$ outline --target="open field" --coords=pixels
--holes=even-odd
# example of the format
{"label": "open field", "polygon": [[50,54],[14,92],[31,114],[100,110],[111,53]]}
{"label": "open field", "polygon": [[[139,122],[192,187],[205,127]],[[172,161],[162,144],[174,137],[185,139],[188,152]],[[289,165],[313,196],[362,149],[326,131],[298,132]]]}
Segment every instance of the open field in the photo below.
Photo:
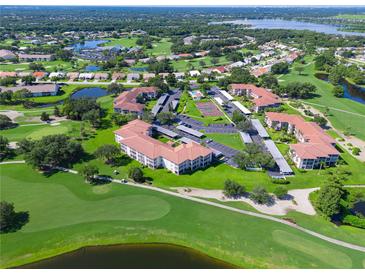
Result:
{"label": "open field", "polygon": [[[305,82],[310,82],[317,87],[317,95],[310,99],[303,100],[304,103],[312,103],[312,106],[324,112],[328,106],[329,109],[329,114],[328,118],[334,127],[342,131],[347,131],[360,139],[365,140],[365,129],[364,125],[365,113],[365,108],[363,104],[344,98],[337,98],[332,93],[333,86],[331,84],[319,79],[314,76],[315,71],[313,62],[311,64],[304,66],[304,71],[301,76],[293,69],[291,69],[289,74],[284,75],[279,78],[279,81],[283,84],[296,81]],[[311,56],[306,58],[307,63],[312,62]]]}
{"label": "open field", "polygon": [[[151,242],[174,243],[193,248],[215,257],[245,268],[259,267],[264,268],[364,268],[364,254],[328,243],[281,224],[259,219],[177,198],[160,193],[124,185],[110,184],[93,186],[84,183],[82,178],[77,175],[57,173],[48,178],[24,165],[0,166],[3,179],[0,186],[3,198],[15,203],[16,209],[29,211],[30,221],[18,232],[0,235],[2,252],[1,267],[8,267],[23,264],[72,250],[87,245],[126,243],[146,243]],[[16,243],[23,242],[21,247]]]}

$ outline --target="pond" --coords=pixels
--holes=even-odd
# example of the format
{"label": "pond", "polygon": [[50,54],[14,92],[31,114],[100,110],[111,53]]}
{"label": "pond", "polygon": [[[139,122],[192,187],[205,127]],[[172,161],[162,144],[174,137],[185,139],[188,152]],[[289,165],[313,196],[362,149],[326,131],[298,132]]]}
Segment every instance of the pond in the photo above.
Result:
{"label": "pond", "polygon": [[73,47],[75,51],[78,51],[86,49],[94,49],[98,47],[98,45],[108,42],[107,40],[88,40],[90,41],[85,41],[80,43],[74,44]]}
{"label": "pond", "polygon": [[360,202],[356,202],[351,210],[354,213],[352,214],[357,214],[359,213],[365,216],[365,201],[358,201]]}
{"label": "pond", "polygon": [[[340,84],[343,88],[344,92],[344,98],[348,98],[349,99],[360,103],[365,104],[365,88],[352,84],[345,80],[342,80]],[[318,73],[315,76],[319,79],[323,80],[327,82],[328,82],[328,74]]]}
{"label": "pond", "polygon": [[101,67],[96,65],[89,65],[85,67],[84,70],[90,72],[98,71],[101,70]]}
{"label": "pond", "polygon": [[234,266],[191,249],[179,246],[164,244],[127,244],[125,245],[99,246],[87,247],[79,249],[75,251],[57,256],[34,263],[18,267],[21,268],[44,269],[120,269],[127,269],[211,269],[234,268]]}
{"label": "pond", "polygon": [[84,97],[95,98],[105,96],[108,94],[107,90],[99,87],[92,87],[88,88],[85,88],[75,91],[71,96],[72,99],[76,99]]}
{"label": "pond", "polygon": [[307,30],[329,34],[343,35],[352,36],[364,36],[365,38],[365,33],[351,32],[342,31],[338,30],[338,26],[326,24],[321,24],[291,20],[273,19],[261,19],[249,20],[245,19],[243,20],[239,20],[216,22],[212,22],[209,24],[226,24],[247,25],[251,25],[251,28],[264,29],[278,29],[301,30]]}

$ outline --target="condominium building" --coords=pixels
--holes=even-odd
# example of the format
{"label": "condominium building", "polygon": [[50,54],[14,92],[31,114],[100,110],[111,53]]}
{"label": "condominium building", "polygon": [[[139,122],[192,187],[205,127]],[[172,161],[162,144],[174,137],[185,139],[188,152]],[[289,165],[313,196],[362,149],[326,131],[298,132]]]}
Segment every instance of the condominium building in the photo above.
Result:
{"label": "condominium building", "polygon": [[280,97],[276,95],[270,91],[264,88],[258,87],[254,85],[250,84],[231,84],[229,87],[229,93],[233,95],[239,95],[237,96],[244,95],[251,98],[252,98],[252,102],[254,103],[254,111],[258,112],[270,107],[276,107],[280,106],[281,102]]}
{"label": "condominium building", "polygon": [[206,167],[210,165],[213,159],[213,151],[201,145],[194,142],[179,145],[174,147],[173,145],[159,141],[151,137],[153,130],[153,126],[143,121],[137,119],[130,122],[114,132],[116,142],[120,144],[121,150],[129,156],[146,166],[153,169],[158,168],[165,168],[177,175],[184,173],[193,171],[197,169]]}
{"label": "condominium building", "polygon": [[295,136],[299,143],[290,145],[289,154],[295,164],[298,168],[309,169],[319,168],[323,164],[330,166],[335,165],[338,159],[340,154],[335,147],[336,143],[334,139],[325,133],[323,129],[313,122],[306,122],[301,116],[282,113],[267,112],[266,114],[265,121],[268,126],[277,130],[285,129],[289,133]]}
{"label": "condominium building", "polygon": [[144,104],[138,103],[137,97],[142,96],[148,99],[153,99],[157,97],[157,88],[155,87],[139,87],[137,88],[133,88],[132,90],[124,92],[117,97],[114,101],[114,111],[120,113],[131,113],[140,114],[142,113],[144,108]]}

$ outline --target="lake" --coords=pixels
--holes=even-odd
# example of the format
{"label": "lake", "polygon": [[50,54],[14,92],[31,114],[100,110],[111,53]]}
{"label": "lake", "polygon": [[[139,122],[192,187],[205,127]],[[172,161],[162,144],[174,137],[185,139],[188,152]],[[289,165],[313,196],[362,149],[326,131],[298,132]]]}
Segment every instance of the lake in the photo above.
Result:
{"label": "lake", "polygon": [[108,42],[107,40],[90,40],[82,43],[78,43],[73,45],[74,50],[77,51],[83,50],[86,49],[94,49],[98,47],[98,45]]}
{"label": "lake", "polygon": [[191,249],[179,246],[164,244],[126,244],[124,245],[94,246],[82,248],[75,251],[57,256],[34,263],[18,267],[21,268],[44,269],[105,269],[141,269],[211,269],[234,268],[234,266]]}
{"label": "lake", "polygon": [[338,26],[325,24],[321,24],[291,20],[273,19],[252,19],[248,20],[239,20],[216,22],[212,22],[208,24],[224,24],[247,25],[251,25],[251,28],[262,29],[278,29],[301,30],[307,30],[329,34],[343,35],[350,36],[356,36],[356,35],[365,37],[365,33],[354,32],[350,32],[342,31],[338,30]]}
{"label": "lake", "polygon": [[76,99],[84,97],[95,98],[105,96],[108,94],[107,90],[99,87],[92,87],[88,88],[85,88],[75,91],[71,96],[72,99]]}
{"label": "lake", "polygon": [[101,67],[96,65],[89,65],[85,67],[84,70],[90,72],[98,71],[101,70]]}
{"label": "lake", "polygon": [[[364,88],[360,86],[354,85],[345,80],[344,80],[340,83],[343,88],[344,92],[344,98],[348,98],[349,99],[360,103],[365,104],[365,88]],[[316,77],[327,82],[328,82],[328,76],[327,74],[323,74],[320,73],[316,74]]]}

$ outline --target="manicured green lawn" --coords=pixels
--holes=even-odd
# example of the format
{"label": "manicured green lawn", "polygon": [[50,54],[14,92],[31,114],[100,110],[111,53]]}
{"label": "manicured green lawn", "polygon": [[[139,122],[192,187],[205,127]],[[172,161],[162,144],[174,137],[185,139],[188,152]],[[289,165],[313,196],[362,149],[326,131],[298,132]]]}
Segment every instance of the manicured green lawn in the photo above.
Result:
{"label": "manicured green lawn", "polygon": [[162,38],[161,41],[157,42],[152,44],[153,48],[151,49],[146,50],[146,53],[154,56],[158,56],[163,55],[167,56],[171,55],[171,50],[172,42],[170,42],[170,39],[166,38]]}
{"label": "manicured green lawn", "polygon": [[11,129],[3,130],[1,131],[1,135],[2,135],[9,139],[9,141],[17,141],[21,140],[25,138],[39,139],[46,135],[59,134],[65,134],[73,136],[77,136],[79,133],[79,128],[80,124],[78,122],[70,121],[60,122],[60,125],[55,125],[53,126],[48,124],[40,125],[22,126]]}
{"label": "manicured green lawn", "polygon": [[208,133],[210,134],[205,134],[207,138],[209,138],[224,145],[228,146],[234,149],[241,150],[245,149],[244,148],[244,145],[238,133],[226,134],[212,133]]}
{"label": "manicured green lawn", "polygon": [[130,48],[136,46],[137,37],[131,37],[129,38],[108,38],[109,42],[107,42],[101,46],[115,46],[119,45]]}
{"label": "manicured green lawn", "polygon": [[[310,82],[317,87],[317,96],[303,101],[304,102],[318,104],[312,106],[323,112],[326,110],[326,106],[330,108],[328,120],[329,119],[334,127],[342,131],[347,131],[359,138],[365,141],[365,129],[364,125],[365,115],[365,108],[363,104],[344,98],[338,98],[332,95],[332,90],[333,86],[331,84],[319,79],[314,76],[315,71],[314,67],[314,63],[304,66],[304,71],[301,76],[293,69],[291,69],[290,73],[282,76],[279,79],[280,83],[285,83],[297,81],[304,82]],[[308,64],[313,61],[313,57],[307,57],[306,60]],[[295,67],[298,64],[294,64]]]}
{"label": "manicured green lawn", "polygon": [[178,244],[193,248],[212,256],[245,268],[259,267],[266,268],[364,268],[364,254],[328,243],[281,224],[248,216],[201,204],[145,189],[140,189],[125,185],[109,184],[94,186],[85,183],[80,176],[60,172],[48,177],[44,176],[25,165],[1,165],[1,177],[0,188],[3,200],[14,202],[17,211],[29,211],[30,221],[18,232],[0,235],[2,252],[1,267],[15,266],[69,251],[87,245],[126,243],[140,243],[157,242]]}
{"label": "manicured green lawn", "polygon": [[[72,64],[69,62],[58,60],[54,61],[45,61],[35,62],[41,64],[45,67],[45,71],[52,72],[57,70],[62,71],[70,71],[80,69],[87,62],[83,61],[79,61],[77,67],[73,68]],[[0,70],[3,71],[30,71],[29,68],[29,63],[20,63],[18,64],[0,64]]]}
{"label": "manicured green lawn", "polygon": [[[203,69],[204,67],[208,67],[224,65],[229,63],[225,56],[219,57],[218,59],[218,63],[214,65],[211,61],[213,57],[207,56],[206,57],[196,58],[189,60],[183,60],[173,61],[171,62],[173,66],[176,71],[185,71],[189,70],[188,64],[190,63],[193,67],[193,69]],[[200,61],[204,61],[205,65],[201,66]]]}
{"label": "manicured green lawn", "polygon": [[341,14],[334,16],[337,18],[345,19],[360,20],[365,20],[365,14]]}

